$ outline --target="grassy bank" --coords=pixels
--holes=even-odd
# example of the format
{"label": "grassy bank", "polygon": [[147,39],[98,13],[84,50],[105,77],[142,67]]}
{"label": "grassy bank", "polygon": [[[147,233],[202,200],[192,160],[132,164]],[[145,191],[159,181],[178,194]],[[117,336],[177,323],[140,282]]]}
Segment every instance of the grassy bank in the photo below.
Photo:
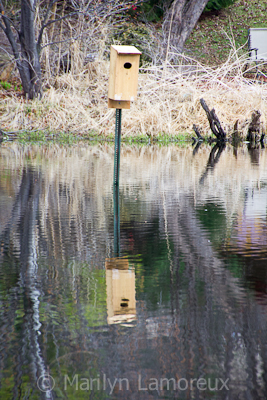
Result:
{"label": "grassy bank", "polygon": [[247,51],[248,29],[258,27],[267,27],[266,17],[267,13],[267,4],[266,0],[237,0],[234,5],[218,11],[203,13],[189,39],[186,44],[186,49],[189,55],[209,65],[219,64],[226,61],[234,43],[235,47],[240,49],[240,53],[244,55]]}
{"label": "grassy bank", "polygon": [[[193,124],[200,126],[205,134],[209,134],[209,126],[205,113],[199,101],[203,96],[209,107],[214,107],[225,129],[231,134],[234,123],[239,119],[239,126],[245,126],[253,110],[261,110],[263,122],[267,114],[267,86],[260,80],[254,80],[255,74],[244,77],[243,73],[246,62],[245,46],[239,49],[238,46],[246,42],[247,25],[240,22],[247,6],[251,17],[266,1],[239,1],[232,7],[210,18],[202,18],[192,35],[186,47],[188,53],[195,57],[181,57],[180,65],[174,66],[167,63],[163,65],[150,67],[141,67],[139,77],[138,99],[129,110],[123,111],[122,126],[122,133],[125,138],[165,135],[176,136],[180,134],[191,137]],[[24,99],[18,85],[0,86],[0,126],[5,131],[41,131],[46,136],[53,136],[60,132],[71,133],[74,137],[80,135],[93,137],[97,135],[108,138],[114,137],[114,127],[115,111],[107,108],[107,100],[109,65],[108,61],[102,59],[91,63],[59,76],[51,81],[47,80],[43,99],[30,101]],[[260,16],[254,18],[252,26],[263,24],[262,10]],[[211,49],[214,44],[223,50],[223,54]],[[219,22],[221,17],[225,20],[223,25]],[[235,35],[230,36],[231,30]],[[236,27],[240,28],[240,33]]]}

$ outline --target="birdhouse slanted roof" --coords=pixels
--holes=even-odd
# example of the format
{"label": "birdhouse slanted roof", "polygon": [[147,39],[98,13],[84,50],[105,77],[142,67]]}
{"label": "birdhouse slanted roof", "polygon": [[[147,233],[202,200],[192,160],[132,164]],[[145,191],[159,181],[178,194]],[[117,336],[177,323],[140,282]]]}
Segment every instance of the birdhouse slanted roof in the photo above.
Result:
{"label": "birdhouse slanted roof", "polygon": [[139,55],[143,54],[134,46],[126,45],[112,45],[111,47],[119,54],[135,54]]}

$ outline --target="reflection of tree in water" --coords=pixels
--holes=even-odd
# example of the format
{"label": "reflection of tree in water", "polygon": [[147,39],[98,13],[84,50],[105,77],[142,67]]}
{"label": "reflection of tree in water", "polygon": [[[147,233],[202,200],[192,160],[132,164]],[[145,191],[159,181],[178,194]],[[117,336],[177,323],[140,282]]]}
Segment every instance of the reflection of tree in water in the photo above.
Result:
{"label": "reflection of tree in water", "polygon": [[[160,246],[155,237],[155,219],[148,229],[143,230],[133,227],[131,234],[135,244],[134,253],[143,255],[145,282],[142,282],[141,297],[147,303],[162,304],[162,316],[139,312],[139,322],[143,324],[139,334],[147,360],[142,360],[147,367],[146,374],[147,379],[157,376],[159,380],[163,371],[168,371],[169,378],[176,375],[189,379],[198,376],[218,376],[225,379],[229,378],[232,396],[247,396],[249,381],[254,388],[252,392],[258,398],[264,398],[263,370],[260,366],[265,357],[264,350],[258,353],[258,342],[265,348],[263,331],[266,327],[266,319],[260,320],[261,309],[246,294],[239,281],[226,269],[224,264],[213,249],[208,236],[199,223],[198,216],[194,209],[192,199],[182,195],[175,206],[173,200],[169,198],[169,204],[164,204],[166,222],[163,226],[168,227],[168,236],[172,240],[170,270],[166,270],[167,255],[160,257],[165,263],[165,274],[156,263]],[[205,174],[217,163],[224,148],[214,147],[210,156]],[[155,290],[151,296],[147,289],[156,279],[160,290],[157,294],[157,299],[153,298]],[[164,304],[168,299],[171,306],[171,315],[164,315]],[[261,378],[255,381],[254,372],[260,368]],[[148,253],[152,260],[150,264],[144,259]],[[156,256],[145,247],[153,246]],[[257,344],[253,343],[255,332],[258,338]],[[165,252],[170,251],[170,246],[165,246]],[[225,368],[219,369],[222,361]],[[259,354],[259,358],[255,359],[254,354]],[[216,398],[225,398],[226,394]],[[157,268],[152,268],[155,262]],[[155,364],[158,368],[156,372]]]}
{"label": "reflection of tree in water", "polygon": [[[171,270],[167,269],[167,254],[165,258],[165,272],[160,270],[160,264],[153,269],[154,259],[144,269],[145,281],[137,296],[143,300],[138,311],[138,335],[140,347],[136,350],[137,345],[132,334],[132,345],[127,342],[131,349],[130,354],[139,354],[139,366],[148,381],[149,378],[166,376],[170,377],[177,376],[189,379],[201,376],[225,379],[229,378],[231,385],[230,398],[237,396],[247,396],[250,384],[254,389],[250,392],[258,398],[264,398],[263,370],[259,365],[265,358],[264,330],[266,329],[266,318],[261,319],[261,309],[242,288],[239,281],[228,271],[213,249],[207,235],[200,225],[192,204],[192,200],[185,197],[175,207],[171,199],[165,204],[168,234],[171,239]],[[149,230],[142,235],[141,229],[135,233],[133,229],[132,235],[137,238],[135,254],[145,254],[145,249],[140,250],[139,244],[148,241]],[[132,357],[126,360],[123,355],[126,348],[120,340],[117,350],[125,362],[136,364]],[[154,299],[155,291],[151,294],[146,288],[149,284],[153,286],[156,279],[158,279],[157,299]],[[160,304],[161,313],[147,309],[145,305],[151,303]],[[255,381],[254,372],[260,367],[260,380]],[[221,394],[215,398],[226,398],[227,393]],[[258,361],[253,355],[259,354]],[[144,352],[144,356],[140,356],[139,351]],[[170,313],[167,306],[170,302]],[[253,341],[256,335],[257,343]],[[129,376],[135,372],[129,371]]]}
{"label": "reflection of tree in water", "polygon": [[[104,373],[111,379],[122,377],[130,380],[130,391],[116,391],[115,397],[124,399],[138,397],[137,378],[140,370],[143,386],[151,378],[191,378],[208,377],[225,379],[229,378],[233,387],[229,393],[221,392],[215,393],[218,399],[233,398],[265,398],[265,386],[263,365],[266,361],[266,319],[261,308],[242,286],[242,280],[233,277],[211,244],[207,229],[195,208],[194,197],[181,190],[177,198],[175,192],[158,186],[153,182],[157,195],[153,203],[137,204],[136,195],[121,190],[121,244],[123,254],[128,254],[130,262],[135,266],[137,285],[137,321],[133,329],[126,326],[107,326],[106,319],[104,259],[109,255],[113,240],[113,213],[109,206],[112,201],[112,190],[106,198],[107,210],[106,224],[99,228],[91,214],[97,214],[96,192],[88,191],[82,186],[83,196],[78,197],[77,215],[69,211],[68,204],[71,188],[56,180],[47,185],[44,176],[29,168],[23,172],[19,193],[15,202],[12,215],[1,238],[4,247],[1,262],[7,269],[10,264],[17,274],[9,284],[10,308],[3,316],[2,335],[12,334],[12,328],[16,323],[21,329],[16,335],[16,344],[9,342],[9,348],[1,346],[1,362],[5,365],[4,358],[16,351],[14,392],[19,391],[24,370],[23,358],[25,353],[32,362],[32,370],[27,371],[33,378],[49,367],[62,390],[64,373],[95,377]],[[173,398],[206,398],[207,393],[194,390],[188,392],[162,393]],[[213,168],[219,153],[213,155],[209,167]],[[44,197],[48,203],[46,215],[39,204],[45,204]],[[149,186],[144,189],[144,196],[154,190]],[[23,315],[18,323],[15,317],[17,311]],[[66,394],[66,399],[76,396],[74,392]],[[155,399],[160,396],[156,390],[151,393]],[[100,391],[99,398],[104,398],[104,394]],[[132,240],[129,252],[129,236]]]}
{"label": "reflection of tree in water", "polygon": [[[17,281],[12,282],[8,292],[9,312],[1,313],[1,338],[5,337],[8,342],[16,337],[15,343],[12,350],[15,354],[14,373],[13,398],[20,398],[20,393],[23,382],[22,378],[26,370],[35,384],[33,390],[39,394],[39,398],[50,399],[54,398],[51,392],[43,393],[36,388],[38,378],[47,374],[48,370],[40,344],[40,327],[41,327],[39,310],[41,293],[39,289],[37,274],[38,245],[36,231],[36,224],[40,191],[40,183],[41,175],[30,168],[23,170],[20,189],[17,195],[13,209],[11,218],[2,235],[1,240],[2,246],[4,250],[1,257],[2,265],[7,269],[11,268],[17,277]],[[8,356],[6,348],[1,348],[1,359]],[[13,333],[14,326],[19,335]],[[23,305],[17,304],[21,300],[23,301]]]}

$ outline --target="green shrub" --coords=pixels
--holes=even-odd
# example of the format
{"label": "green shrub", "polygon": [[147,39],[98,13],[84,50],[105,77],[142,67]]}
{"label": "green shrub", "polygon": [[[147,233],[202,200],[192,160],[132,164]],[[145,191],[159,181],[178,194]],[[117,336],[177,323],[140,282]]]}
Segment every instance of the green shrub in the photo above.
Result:
{"label": "green shrub", "polygon": [[149,0],[145,2],[144,2],[140,8],[141,14],[143,14],[148,21],[154,22],[158,22],[163,16],[163,0]]}
{"label": "green shrub", "polygon": [[[137,15],[138,19],[141,20],[145,19],[151,22],[156,22],[160,21],[163,17],[164,9],[164,0],[146,0],[139,6],[135,10],[131,9],[129,13],[132,16]],[[221,10],[219,9],[225,8],[233,4],[237,0],[209,0],[206,6],[204,11]],[[168,2],[170,6],[172,1],[170,0]]]}
{"label": "green shrub", "polygon": [[150,63],[152,60],[150,51],[153,46],[153,37],[151,36],[151,32],[146,24],[140,23],[142,22],[136,23],[123,22],[114,31],[113,35],[111,38],[111,44],[115,43],[123,45],[133,45],[137,47],[142,53],[140,61],[141,66],[146,62]]}
{"label": "green shrub", "polygon": [[204,11],[221,10],[219,9],[225,8],[235,3],[236,0],[209,0]]}
{"label": "green shrub", "polygon": [[11,84],[5,81],[1,81],[0,83],[3,88],[3,89],[7,90],[11,88]]}

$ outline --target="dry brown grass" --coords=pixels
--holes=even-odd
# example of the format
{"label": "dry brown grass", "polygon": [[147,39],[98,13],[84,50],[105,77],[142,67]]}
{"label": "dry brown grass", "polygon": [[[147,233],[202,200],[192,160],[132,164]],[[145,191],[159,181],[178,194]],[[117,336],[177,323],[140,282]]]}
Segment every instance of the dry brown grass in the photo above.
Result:
{"label": "dry brown grass", "polygon": [[[189,58],[181,58],[181,65],[172,66],[167,61],[164,65],[140,69],[139,79],[138,100],[131,105],[131,109],[123,111],[122,126],[122,132],[124,136],[151,135],[156,136],[160,134],[175,135],[186,132],[191,136],[193,123],[202,127],[205,134],[209,132],[208,121],[199,101],[202,96],[210,107],[214,107],[224,127],[230,132],[236,120],[242,123],[251,116],[252,110],[260,110],[264,122],[267,114],[267,85],[260,81],[253,81],[245,79],[242,72],[246,62],[246,58],[240,58],[237,51],[233,50],[224,64],[215,68],[204,66]],[[2,89],[0,104],[0,120],[1,128],[8,131],[29,130],[69,131],[78,134],[85,134],[92,130],[106,136],[114,134],[114,110],[107,109],[107,100],[109,65],[107,61],[99,60],[83,66],[82,62],[76,64],[69,73],[61,74],[55,79],[46,82],[47,88],[42,99],[30,101],[13,94],[5,95]],[[76,60],[79,56],[79,49],[73,48]]]}

